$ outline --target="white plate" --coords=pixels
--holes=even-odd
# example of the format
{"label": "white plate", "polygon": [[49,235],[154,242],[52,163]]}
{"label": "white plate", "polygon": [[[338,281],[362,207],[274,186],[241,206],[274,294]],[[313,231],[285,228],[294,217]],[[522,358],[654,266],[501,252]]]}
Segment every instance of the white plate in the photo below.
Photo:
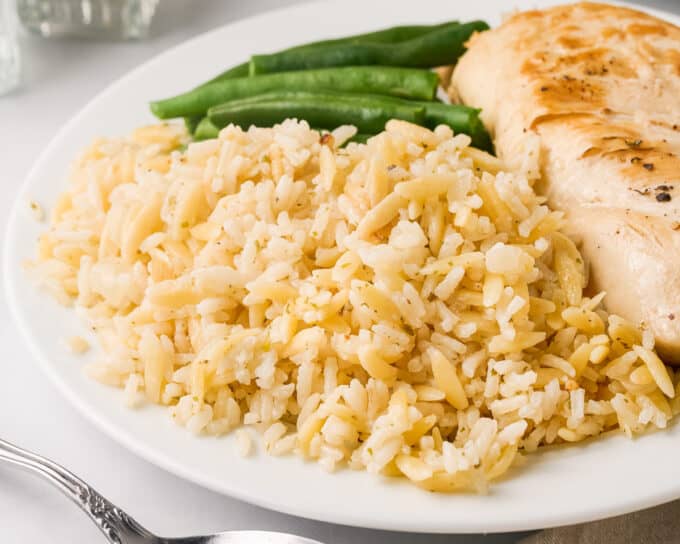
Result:
{"label": "white plate", "polygon": [[[592,520],[646,507],[680,497],[680,426],[630,441],[619,435],[530,456],[525,468],[512,470],[511,477],[493,486],[488,496],[430,494],[405,483],[347,470],[328,475],[319,466],[291,458],[272,458],[262,455],[243,460],[236,452],[232,438],[196,438],[173,424],[164,408],[148,407],[133,411],[124,408],[121,392],[88,380],[80,370],[84,362],[97,354],[79,358],[68,353],[60,342],[63,337],[83,333],[83,326],[72,312],[59,306],[46,295],[33,289],[20,265],[34,254],[36,237],[44,227],[33,221],[26,205],[30,197],[49,208],[64,186],[68,163],[94,136],[125,134],[138,125],[153,121],[147,109],[147,101],[179,92],[210,77],[222,68],[243,60],[251,53],[274,50],[301,42],[403,23],[482,18],[494,25],[510,7],[527,8],[557,3],[553,0],[515,0],[512,5],[503,0],[447,1],[427,2],[427,10],[414,9],[413,1],[372,2],[344,0],[328,3],[315,3],[273,12],[226,26],[176,47],[125,76],[93,100],[61,130],[36,163],[13,210],[6,238],[5,271],[7,294],[14,316],[36,359],[68,399],[99,428],[147,460],[185,478],[212,489],[261,506],[304,517],[350,525],[405,531],[440,532],[493,532],[530,529]],[[665,14],[677,23],[679,18]]]}

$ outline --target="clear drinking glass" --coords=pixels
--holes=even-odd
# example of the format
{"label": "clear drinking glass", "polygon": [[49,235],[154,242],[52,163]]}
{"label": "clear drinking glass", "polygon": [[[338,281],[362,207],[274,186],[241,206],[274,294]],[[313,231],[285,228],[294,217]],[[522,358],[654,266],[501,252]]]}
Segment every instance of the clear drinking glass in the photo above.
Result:
{"label": "clear drinking glass", "polygon": [[30,32],[43,36],[75,36],[106,39],[138,39],[146,36],[157,5],[158,0],[16,0],[17,11],[21,22]]}
{"label": "clear drinking glass", "polygon": [[10,7],[10,0],[0,0],[0,95],[10,91],[18,85],[20,76],[20,61],[19,50],[16,38],[16,25],[13,11]]}

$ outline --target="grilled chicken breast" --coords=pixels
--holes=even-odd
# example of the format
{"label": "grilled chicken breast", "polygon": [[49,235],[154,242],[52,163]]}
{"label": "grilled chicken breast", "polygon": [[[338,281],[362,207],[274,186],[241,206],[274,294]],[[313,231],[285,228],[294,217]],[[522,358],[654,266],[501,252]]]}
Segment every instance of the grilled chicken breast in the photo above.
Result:
{"label": "grilled chicken breast", "polygon": [[464,103],[483,109],[483,120],[494,136],[497,153],[509,165],[518,168],[529,149],[537,150],[541,177],[536,186],[554,209],[565,210],[569,228],[582,240],[582,251],[590,264],[592,289],[607,291],[605,302],[609,310],[635,322],[644,322],[655,334],[660,354],[669,362],[680,363],[680,27],[631,9],[592,3],[578,3],[544,10],[519,13],[506,20],[500,27],[474,36],[453,74],[452,85]]}

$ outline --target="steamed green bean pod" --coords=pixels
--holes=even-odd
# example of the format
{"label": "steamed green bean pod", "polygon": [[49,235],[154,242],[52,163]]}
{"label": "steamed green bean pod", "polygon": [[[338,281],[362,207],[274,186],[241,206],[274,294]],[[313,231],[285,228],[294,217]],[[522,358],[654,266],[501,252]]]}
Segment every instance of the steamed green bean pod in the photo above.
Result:
{"label": "steamed green bean pod", "polygon": [[417,102],[425,107],[425,118],[424,125],[428,128],[432,129],[441,124],[447,125],[456,133],[464,133],[469,135],[472,140],[472,146],[487,151],[492,152],[493,148],[490,136],[479,116],[481,110],[458,104],[449,104],[438,102]]}
{"label": "steamed green bean pod", "polygon": [[[491,139],[479,117],[480,110],[463,105],[432,102],[404,100],[392,97],[369,95],[361,95],[326,91],[321,93],[278,91],[230,102],[211,108],[208,113],[213,126],[222,127],[232,122],[246,128],[251,124],[262,126],[270,126],[291,117],[308,120],[313,127],[331,129],[343,124],[356,124],[353,120],[360,116],[360,112],[365,105],[384,108],[386,113],[382,118],[389,121],[389,113],[396,119],[412,120],[398,115],[402,110],[394,110],[395,106],[423,108],[423,120],[415,122],[432,129],[441,124],[447,125],[456,133],[465,133],[471,137],[473,146],[488,151],[492,150]],[[333,124],[317,124],[304,115],[313,108],[322,109],[337,102],[341,103],[344,109],[334,112]],[[360,132],[373,134],[383,131],[384,124],[369,131],[362,126],[356,125]],[[347,115],[343,118],[339,111],[344,111]],[[273,107],[279,102],[282,107]]]}
{"label": "steamed green bean pod", "polygon": [[250,61],[250,75],[338,66],[356,66],[365,65],[415,67],[432,67],[454,63],[465,50],[464,45],[473,33],[488,30],[488,25],[482,21],[474,21],[465,24],[445,26],[417,37],[396,43],[345,43],[325,45],[306,49],[297,49],[266,55],[253,55]]}
{"label": "steamed green bean pod", "polygon": [[[309,50],[323,46],[356,43],[377,43],[390,44],[412,39],[442,28],[461,25],[456,21],[448,21],[444,23],[429,25],[411,25],[397,26],[377,31],[338,38],[307,43],[282,50],[277,53],[287,53],[293,51]],[[249,73],[249,60],[227,70],[202,85],[239,77],[247,77]]]}
{"label": "steamed green bean pod", "polygon": [[186,129],[189,134],[194,134],[200,122],[204,118],[201,116],[188,116],[184,117],[184,121]]}
{"label": "steamed green bean pod", "polygon": [[[193,89],[201,88],[216,82],[221,81],[249,76],[249,62],[245,62],[228,69],[212,79]],[[194,134],[203,118],[201,115],[189,116],[184,118],[187,129],[190,134]]]}
{"label": "steamed green bean pod", "polygon": [[[431,25],[413,25],[397,26],[377,31],[340,38],[318,41],[292,47],[278,52],[280,53],[299,50],[316,48],[320,46],[335,45],[346,43],[395,43],[411,39],[442,28],[459,25],[458,21],[448,21],[443,23]],[[203,87],[216,82],[249,76],[249,60],[226,70],[198,87]],[[189,132],[193,134],[202,118],[200,115],[184,119]]]}
{"label": "steamed green bean pod", "polygon": [[[194,134],[194,141],[200,141],[219,137],[220,129],[212,123],[208,117],[203,117],[197,125]],[[343,147],[352,142],[357,143],[366,143],[369,138],[375,136],[375,134],[361,133],[357,133],[342,145]]]}
{"label": "steamed green bean pod", "polygon": [[211,84],[171,98],[152,102],[150,106],[153,113],[161,119],[204,115],[210,107],[233,100],[277,90],[299,90],[314,91],[329,90],[386,95],[425,100],[430,100],[434,97],[438,83],[437,75],[427,70],[405,68],[356,66],[270,74],[255,77],[231,79]]}
{"label": "steamed green bean pod", "polygon": [[400,119],[422,125],[425,119],[425,108],[420,104],[395,98],[371,95],[345,94],[327,91],[315,93],[307,92],[279,93],[230,102],[211,108],[208,112],[208,117],[213,124],[220,128],[232,123],[245,129],[252,125],[261,126],[271,126],[288,118],[305,119],[311,126],[323,129],[332,129],[344,124],[355,125],[360,133],[375,134],[383,130],[386,122],[393,118]]}
{"label": "steamed green bean pod", "polygon": [[213,124],[208,117],[203,117],[197,125],[193,133],[194,139],[199,141],[214,138],[218,136],[220,129]]}

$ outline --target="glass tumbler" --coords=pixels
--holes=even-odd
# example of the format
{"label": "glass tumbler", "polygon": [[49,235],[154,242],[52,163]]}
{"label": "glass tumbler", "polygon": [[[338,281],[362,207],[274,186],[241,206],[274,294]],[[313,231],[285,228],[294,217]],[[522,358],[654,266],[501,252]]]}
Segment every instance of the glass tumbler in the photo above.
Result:
{"label": "glass tumbler", "polygon": [[56,36],[73,36],[106,39],[137,39],[146,37],[158,0],[15,0],[19,18],[24,27],[31,32],[45,37]]}
{"label": "glass tumbler", "polygon": [[0,95],[7,93],[18,85],[20,76],[20,63],[19,50],[16,38],[16,27],[14,13],[10,6],[10,0],[0,0]]}

